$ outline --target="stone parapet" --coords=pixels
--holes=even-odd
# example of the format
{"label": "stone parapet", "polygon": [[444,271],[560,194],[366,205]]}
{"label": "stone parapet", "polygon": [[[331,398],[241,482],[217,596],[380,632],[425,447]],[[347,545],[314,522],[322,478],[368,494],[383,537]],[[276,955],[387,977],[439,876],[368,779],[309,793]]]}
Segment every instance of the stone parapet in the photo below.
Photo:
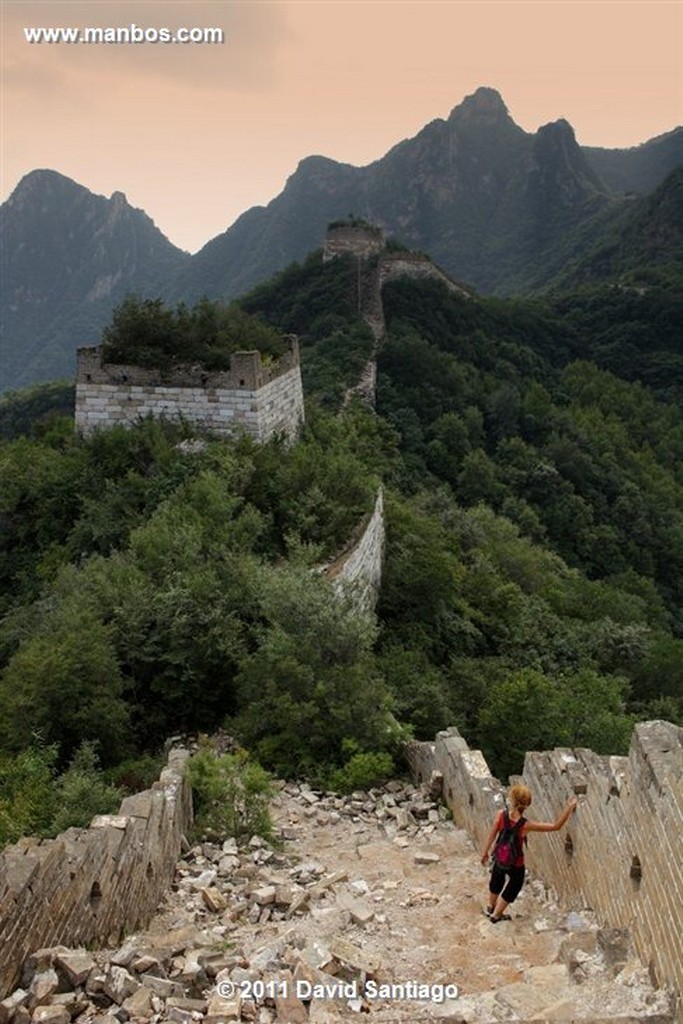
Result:
{"label": "stone parapet", "polygon": [[293,340],[291,350],[278,360],[264,365],[259,352],[240,352],[232,354],[230,372],[209,373],[200,366],[177,366],[163,374],[158,370],[134,366],[102,363],[99,348],[79,348],[76,394],[75,428],[85,435],[116,424],[131,424],[147,416],[184,420],[218,435],[233,435],[242,431],[263,442],[276,433],[283,433],[290,442],[297,437],[304,414],[298,343]]}
{"label": "stone parapet", "polygon": [[[533,790],[533,819],[555,820],[568,799],[576,794],[580,802],[576,813],[559,833],[531,836],[525,860],[533,873],[554,889],[563,907],[587,906],[594,910],[602,927],[629,929],[637,952],[659,985],[670,987],[678,998],[678,1020],[683,1019],[683,962],[680,937],[683,933],[683,859],[680,854],[680,841],[683,834],[683,729],[670,723],[657,721],[636,724],[628,757],[601,756],[587,749],[563,749],[526,755],[522,780]],[[497,811],[503,806],[504,792],[501,783],[492,776],[480,751],[471,751],[455,728],[438,734],[434,742],[408,744],[406,753],[414,775],[426,782],[434,770],[443,774],[444,796],[457,825],[466,828],[482,848]]]}
{"label": "stone parapet", "polygon": [[189,753],[182,749],[171,749],[166,766],[151,789],[124,799],[117,814],[97,816],[87,829],[70,829],[51,840],[25,840],[0,852],[0,1000],[19,985],[22,963],[31,952],[49,945],[81,946],[118,944],[126,933],[146,926],[171,883],[181,848],[181,837],[187,833],[192,822],[191,790],[184,771]]}
{"label": "stone parapet", "polygon": [[331,563],[324,567],[324,573],[332,582],[334,589],[341,593],[350,593],[357,606],[367,611],[372,611],[376,604],[381,584],[385,535],[383,497],[383,491],[381,486],[377,493],[374,509],[363,529],[361,534],[349,548],[343,552]]}

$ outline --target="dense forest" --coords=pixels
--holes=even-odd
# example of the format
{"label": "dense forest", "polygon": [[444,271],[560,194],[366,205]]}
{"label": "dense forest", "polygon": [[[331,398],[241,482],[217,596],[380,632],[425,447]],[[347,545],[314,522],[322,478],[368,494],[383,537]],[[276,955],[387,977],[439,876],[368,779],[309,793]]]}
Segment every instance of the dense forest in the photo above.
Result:
{"label": "dense forest", "polygon": [[[388,334],[379,354],[377,410],[342,400],[372,350],[371,334],[357,314],[356,262],[321,263],[319,252],[258,288],[236,306],[170,309],[129,299],[104,336],[130,359],[131,323],[149,351],[155,330],[170,359],[187,326],[218,366],[231,345],[230,324],[260,336],[270,352],[283,332],[300,335],[307,424],[297,445],[197,437],[187,425],[145,420],[132,429],[115,428],[84,439],[75,434],[64,387],[11,396],[0,403],[0,701],[0,840],[61,827],[54,786],[74,797],[94,778],[109,799],[150,770],[150,757],[171,733],[227,727],[269,770],[323,784],[388,770],[404,739],[456,724],[501,777],[520,770],[525,751],[561,745],[588,746],[602,753],[624,753],[635,721],[656,716],[683,723],[683,424],[674,322],[681,302],[665,284],[641,293],[609,285],[547,300],[505,302],[459,296],[434,281],[395,281],[383,290]],[[314,568],[341,548],[372,506],[379,481],[385,486],[387,538],[383,583],[376,615],[368,618],[337,597]]]}

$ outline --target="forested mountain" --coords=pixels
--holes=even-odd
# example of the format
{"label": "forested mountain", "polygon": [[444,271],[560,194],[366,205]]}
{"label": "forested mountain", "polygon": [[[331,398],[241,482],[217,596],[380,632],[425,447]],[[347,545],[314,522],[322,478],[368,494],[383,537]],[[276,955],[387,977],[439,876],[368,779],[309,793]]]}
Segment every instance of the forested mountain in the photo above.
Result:
{"label": "forested mountain", "polygon": [[610,218],[596,243],[585,251],[573,262],[565,266],[552,282],[554,289],[570,289],[611,279],[623,285],[647,287],[662,284],[680,288],[683,270],[683,165],[669,174],[652,195],[634,199],[620,210],[619,215]]}
{"label": "forested mountain", "polygon": [[0,312],[0,390],[58,377],[74,376],[76,348],[95,340],[111,316],[111,311],[129,291],[156,294],[189,257],[167,240],[143,211],[131,207],[122,193],[114,193],[110,199],[98,196],[55,171],[37,170],[25,176],[0,211],[0,272],[2,298]]}
{"label": "forested mountain", "polygon": [[[323,262],[315,253],[249,294],[241,303],[243,312],[281,331],[300,334],[308,425],[297,445],[206,439],[204,447],[179,444],[189,429],[150,421],[80,439],[70,419],[44,420],[33,436],[0,442],[0,572],[3,616],[0,626],[0,776],[16,779],[48,749],[63,766],[89,741],[109,768],[142,755],[176,730],[227,727],[270,769],[327,783],[334,772],[361,754],[371,769],[376,753],[397,754],[399,739],[457,724],[473,746],[480,745],[499,775],[519,770],[524,750],[577,744],[607,753],[624,753],[634,720],[659,717],[683,723],[683,417],[679,403],[661,402],[649,388],[603,370],[588,358],[593,328],[540,303],[466,297],[434,281],[394,280],[383,291],[388,333],[379,353],[377,411],[341,400],[371,351],[372,337],[357,315],[357,267],[353,258]],[[379,481],[385,486],[387,542],[382,588],[375,621],[339,601],[312,567],[338,550],[371,508]],[[17,805],[0,805],[0,819],[16,826]],[[642,330],[657,333],[643,309]],[[21,399],[15,395],[12,416],[16,427]]]}
{"label": "forested mountain", "polygon": [[[25,177],[0,212],[1,294],[0,390],[73,373],[76,346],[94,342],[115,307],[128,292],[169,301],[235,297],[322,244],[327,223],[352,212],[382,226],[414,248],[425,250],[452,275],[486,294],[522,293],[604,277],[608,263],[598,255],[629,223],[636,205],[646,218],[649,209],[623,193],[650,192],[683,160],[683,128],[630,150],[580,148],[570,125],[562,119],[529,134],[515,124],[496,90],[481,88],[458,105],[446,119],[436,119],[369,166],[359,168],[314,155],[302,160],[282,191],[267,207],[254,207],[192,257],[171,245],[143,212],[130,207],[120,192],[105,200],[53,171],[35,171]],[[658,261],[666,255],[667,237],[660,235]],[[669,197],[680,211],[680,195],[670,192]],[[648,243],[642,256],[649,260],[653,247]]]}
{"label": "forested mountain", "polygon": [[638,146],[625,149],[608,149],[597,147],[583,147],[584,154],[600,176],[614,192],[621,193],[633,192],[643,195],[651,192],[661,183],[662,179],[683,162],[681,128],[677,128]]}
{"label": "forested mountain", "polygon": [[612,167],[606,157],[613,151],[581,149],[568,122],[560,120],[529,134],[515,124],[498,92],[482,87],[453,110],[448,118],[434,120],[413,138],[400,143],[379,160],[360,169],[315,155],[302,161],[281,194],[265,208],[250,209],[223,234],[208,243],[182,272],[177,286],[183,298],[196,299],[204,292],[226,298],[238,295],[292,259],[300,259],[320,243],[325,223],[353,212],[397,235],[411,247],[426,251],[453,276],[486,293],[506,294],[538,289],[600,237],[626,200],[619,195],[623,179],[634,189],[636,180],[656,187],[672,168],[683,163],[683,128],[634,150],[618,150]]}

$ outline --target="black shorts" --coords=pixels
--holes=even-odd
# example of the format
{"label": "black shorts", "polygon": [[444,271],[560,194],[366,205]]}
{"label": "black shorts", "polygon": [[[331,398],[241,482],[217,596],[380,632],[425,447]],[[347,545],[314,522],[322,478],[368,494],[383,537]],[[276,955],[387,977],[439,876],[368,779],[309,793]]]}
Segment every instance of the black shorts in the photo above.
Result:
{"label": "black shorts", "polygon": [[490,892],[496,895],[502,895],[502,898],[508,903],[512,903],[517,897],[523,885],[525,874],[525,866],[514,867],[507,869],[503,869],[494,864],[491,874],[489,888]]}

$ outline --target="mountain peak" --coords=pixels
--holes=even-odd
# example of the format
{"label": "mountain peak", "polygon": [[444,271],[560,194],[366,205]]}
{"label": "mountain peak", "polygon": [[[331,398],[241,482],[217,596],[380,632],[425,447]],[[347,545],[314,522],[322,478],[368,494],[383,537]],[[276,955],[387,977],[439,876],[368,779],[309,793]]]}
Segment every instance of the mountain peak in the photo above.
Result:
{"label": "mountain peak", "polygon": [[30,201],[38,194],[57,194],[61,195],[88,191],[65,175],[51,169],[35,169],[22,177],[7,202],[21,203]]}
{"label": "mountain peak", "polygon": [[462,102],[452,110],[449,120],[461,122],[478,120],[491,123],[503,120],[511,120],[508,110],[499,92],[495,88],[481,86],[473,94],[466,96]]}

